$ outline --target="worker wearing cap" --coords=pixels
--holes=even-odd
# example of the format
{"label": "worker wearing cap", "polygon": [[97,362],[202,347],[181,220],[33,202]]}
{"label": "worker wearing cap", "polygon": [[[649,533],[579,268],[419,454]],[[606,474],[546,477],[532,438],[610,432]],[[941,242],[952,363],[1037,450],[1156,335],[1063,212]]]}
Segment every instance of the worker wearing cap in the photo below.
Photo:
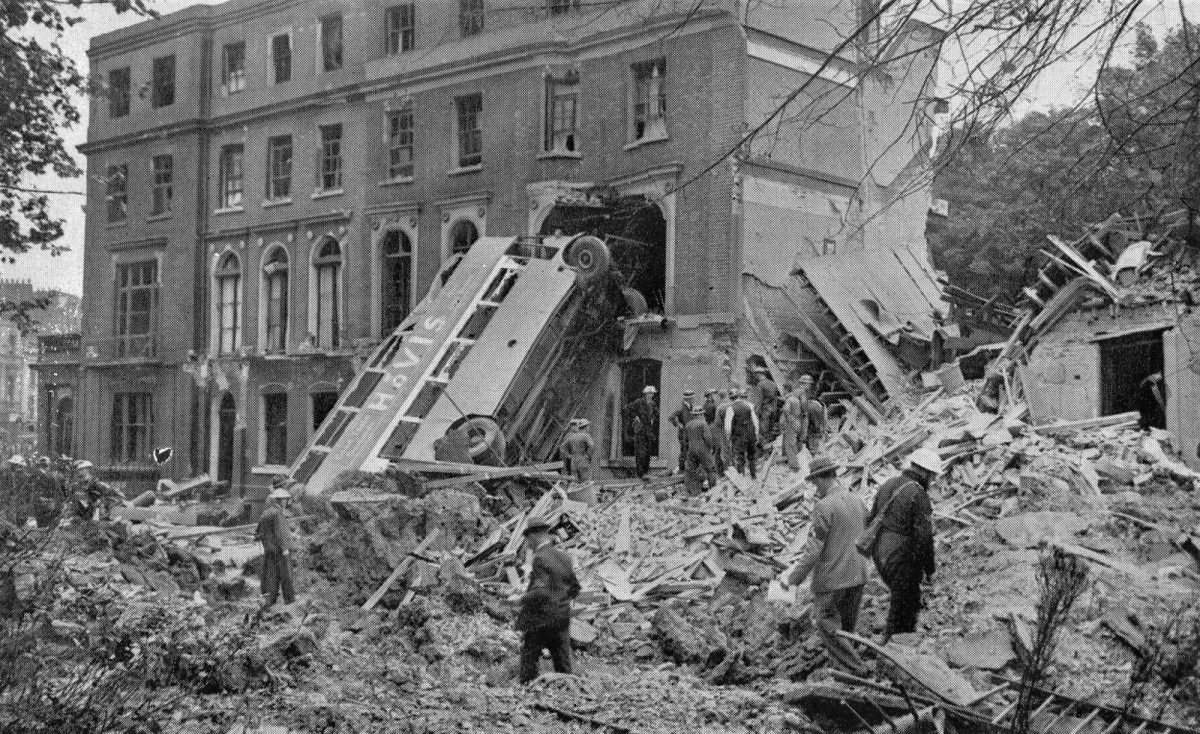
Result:
{"label": "worker wearing cap", "polygon": [[799,456],[799,450],[806,434],[806,414],[803,407],[804,393],[799,389],[793,389],[787,391],[780,413],[780,424],[782,436],[782,449],[789,468],[793,471],[799,471],[800,467]]}
{"label": "worker wearing cap", "polygon": [[710,424],[715,420],[718,403],[718,391],[714,389],[705,390],[705,400],[703,406],[704,415],[706,422]]}
{"label": "worker wearing cap", "polygon": [[585,482],[590,479],[594,448],[594,442],[587,430],[590,421],[583,419],[573,419],[568,433],[564,439],[560,450],[564,463],[564,471],[580,482]]}
{"label": "worker wearing cap", "polygon": [[691,420],[695,394],[692,389],[688,388],[683,391],[682,401],[679,408],[671,414],[669,421],[676,427],[679,447],[679,470],[682,474],[685,469],[687,449],[685,425]]}
{"label": "worker wearing cap", "polygon": [[685,488],[689,495],[698,495],[702,490],[704,482],[707,478],[710,490],[716,486],[718,479],[715,461],[713,455],[716,448],[716,443],[709,425],[705,419],[703,406],[698,405],[693,407],[691,417],[684,427],[686,439],[687,455],[685,465]]}
{"label": "worker wearing cap", "polygon": [[756,408],[760,429],[760,438],[765,442],[773,441],[776,435],[777,413],[780,406],[780,395],[778,386],[771,378],[768,368],[759,367],[755,370],[758,376],[757,383],[759,399]]}
{"label": "worker wearing cap", "polygon": [[732,450],[728,433],[725,428],[725,418],[733,404],[726,391],[720,391],[717,396],[717,404],[713,419],[710,424],[717,447],[714,457],[718,473],[723,475],[732,457]]}
{"label": "worker wearing cap", "polygon": [[94,477],[94,464],[87,460],[79,460],[74,463],[75,475],[75,496],[79,515],[85,519],[109,519],[112,507],[124,501],[124,496],[112,486]]}
{"label": "worker wearing cap", "polygon": [[259,520],[254,537],[262,543],[264,551],[263,568],[261,577],[265,608],[274,605],[281,589],[285,604],[292,604],[295,599],[291,563],[291,555],[294,545],[287,523],[286,506],[293,496],[284,486],[289,480],[286,476],[278,475],[272,480],[272,488],[267,500],[267,506]]}
{"label": "worker wearing cap", "polygon": [[805,415],[805,434],[803,441],[813,455],[818,452],[825,429],[827,418],[826,408],[816,394],[813,379],[805,374],[799,381],[804,392],[803,403]]}
{"label": "worker wearing cap", "polygon": [[812,461],[808,479],[816,488],[816,500],[812,512],[810,529],[801,559],[786,578],[786,584],[798,585],[811,575],[814,624],[832,661],[855,674],[865,674],[866,667],[853,648],[838,635],[839,630],[854,633],[867,577],[866,560],[855,546],[864,532],[866,508],[860,498],[852,494],[837,478],[838,464],[829,457],[821,456]]}
{"label": "worker wearing cap", "polygon": [[744,475],[748,465],[749,474],[752,479],[756,479],[757,444],[759,436],[759,420],[754,407],[747,398],[745,389],[735,388],[736,395],[725,418],[725,429],[730,438],[733,460],[738,472]]}
{"label": "worker wearing cap", "polygon": [[543,650],[548,650],[556,673],[572,673],[570,628],[571,612],[571,600],[577,596],[581,587],[573,570],[570,555],[553,545],[550,524],[542,519],[531,519],[524,530],[525,542],[533,558],[528,588],[522,599],[516,623],[523,636],[520,666],[520,681],[527,684],[539,675],[539,663]]}
{"label": "worker wearing cap", "polygon": [[658,427],[658,409],[654,399],[658,389],[651,385],[643,387],[643,396],[625,406],[625,423],[628,439],[632,441],[636,465],[636,475],[643,480],[649,472],[653,437],[657,435]]}
{"label": "worker wearing cap", "polygon": [[932,510],[928,489],[930,482],[942,472],[942,462],[938,454],[930,449],[922,448],[914,451],[901,475],[885,482],[877,492],[867,523],[871,523],[877,515],[882,515],[880,530],[873,557],[876,566],[891,594],[884,644],[895,634],[914,632],[921,603],[921,580],[932,581],[935,568]]}

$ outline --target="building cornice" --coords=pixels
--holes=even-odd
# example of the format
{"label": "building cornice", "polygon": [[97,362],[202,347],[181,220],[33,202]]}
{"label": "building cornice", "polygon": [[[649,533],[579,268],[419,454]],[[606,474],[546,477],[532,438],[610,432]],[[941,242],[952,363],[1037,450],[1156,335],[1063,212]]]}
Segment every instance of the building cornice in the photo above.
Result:
{"label": "building cornice", "polygon": [[394,214],[420,213],[424,207],[420,202],[404,201],[373,205],[364,209],[364,215],[370,217],[384,216]]}
{"label": "building cornice", "polygon": [[204,122],[198,118],[191,118],[186,120],[169,123],[113,137],[90,141],[78,145],[76,149],[82,154],[87,155],[114,149],[135,145],[151,140],[158,140],[202,131],[205,127]]}
{"label": "building cornice", "polygon": [[165,248],[168,244],[168,238],[164,236],[151,237],[135,240],[122,240],[114,242],[110,242],[106,247],[111,251],[120,251],[140,249]]}
{"label": "building cornice", "polygon": [[200,235],[207,245],[214,242],[240,238],[249,239],[257,235],[291,230],[295,231],[301,228],[334,222],[345,222],[353,218],[354,210],[346,209],[343,210],[332,210],[289,219],[266,222],[259,222],[220,229],[212,229]]}
{"label": "building cornice", "polygon": [[646,181],[669,179],[678,179],[684,168],[684,163],[680,161],[673,161],[652,167],[636,173],[618,177],[605,181],[604,185],[618,189]]}

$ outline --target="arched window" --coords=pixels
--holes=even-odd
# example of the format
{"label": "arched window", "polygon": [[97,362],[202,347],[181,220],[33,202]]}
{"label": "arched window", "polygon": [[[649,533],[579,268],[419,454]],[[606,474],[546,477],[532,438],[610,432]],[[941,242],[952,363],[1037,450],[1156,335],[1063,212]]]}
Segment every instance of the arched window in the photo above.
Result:
{"label": "arched window", "polygon": [[238,256],[231,252],[223,256],[219,262],[216,272],[217,316],[218,354],[232,354],[240,345],[240,288],[241,268]]}
{"label": "arched window", "polygon": [[336,240],[329,238],[321,245],[313,262],[316,278],[316,334],[318,347],[324,349],[332,349],[339,346],[339,278],[342,259],[340,245]]}
{"label": "arched window", "polygon": [[271,352],[284,352],[287,348],[288,296],[288,258],[286,250],[277,246],[269,255],[263,267],[263,301],[265,313],[265,350]]}
{"label": "arched window", "polygon": [[479,237],[478,231],[474,223],[469,220],[463,219],[455,223],[450,231],[450,235],[451,255],[467,252],[470,247]]}
{"label": "arched window", "polygon": [[382,241],[382,313],[381,336],[385,336],[395,329],[411,311],[412,277],[412,247],[410,239],[403,230],[393,229],[385,234]]}

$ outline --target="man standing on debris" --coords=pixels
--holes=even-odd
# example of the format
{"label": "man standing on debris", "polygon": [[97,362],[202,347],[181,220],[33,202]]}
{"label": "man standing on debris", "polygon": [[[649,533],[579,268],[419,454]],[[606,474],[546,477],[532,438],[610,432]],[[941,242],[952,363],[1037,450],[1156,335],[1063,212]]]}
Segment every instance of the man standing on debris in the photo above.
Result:
{"label": "man standing on debris", "polygon": [[625,409],[626,427],[632,439],[636,465],[636,475],[644,480],[649,472],[651,453],[652,438],[657,432],[657,407],[653,399],[658,390],[652,385],[648,385],[643,388],[642,397],[628,404]]}
{"label": "man standing on debris", "polygon": [[816,496],[808,538],[801,559],[785,581],[790,585],[799,585],[812,573],[811,589],[814,597],[813,605],[814,623],[831,660],[855,675],[868,672],[865,664],[850,645],[837,634],[839,630],[854,633],[866,581],[866,560],[855,547],[863,532],[866,509],[862,501],[841,484],[837,478],[838,466],[831,458],[822,456],[813,461],[808,478],[816,488]]}
{"label": "man standing on debris", "polygon": [[756,479],[757,444],[759,435],[759,419],[754,407],[746,397],[746,390],[736,387],[730,394],[735,399],[725,417],[725,429],[730,438],[735,465],[739,473],[744,474],[748,466],[750,479]]}
{"label": "man standing on debris", "polygon": [[725,428],[726,416],[731,408],[732,404],[726,392],[722,391],[717,396],[718,400],[713,419],[710,424],[717,446],[715,454],[715,461],[718,473],[723,475],[728,464],[731,460],[732,453],[729,436]]}
{"label": "man standing on debris", "polygon": [[676,427],[679,447],[679,469],[682,473],[685,469],[687,449],[685,425],[691,420],[694,403],[694,391],[688,388],[683,391],[683,397],[681,405],[669,418],[670,422]]}
{"label": "man standing on debris", "polygon": [[781,411],[781,426],[783,450],[789,469],[793,471],[799,471],[800,467],[799,456],[799,449],[805,439],[807,422],[803,403],[804,395],[803,390],[794,390],[788,389]]}
{"label": "man standing on debris", "polygon": [[800,379],[801,387],[804,392],[804,404],[806,431],[804,442],[810,452],[815,455],[819,451],[820,442],[824,432],[827,417],[825,407],[816,394],[814,384],[811,376],[805,375]]}
{"label": "man standing on debris", "polygon": [[705,390],[705,401],[703,405],[703,412],[706,422],[710,424],[715,420],[718,402],[717,401],[718,390],[713,389]]}
{"label": "man standing on debris", "polygon": [[716,443],[709,425],[705,419],[703,406],[694,406],[691,418],[685,425],[687,456],[685,467],[685,488],[689,495],[696,495],[700,493],[703,483],[707,479],[710,490],[716,486],[718,479],[713,455],[716,448]]}
{"label": "man standing on debris", "polygon": [[523,635],[520,668],[520,681],[527,684],[539,675],[539,661],[543,650],[548,650],[556,673],[572,673],[570,628],[571,612],[571,600],[577,596],[581,588],[572,567],[571,557],[552,543],[551,526],[543,519],[531,519],[523,532],[533,558],[528,590],[522,599],[517,619],[517,628]]}
{"label": "man standing on debris", "polygon": [[1163,378],[1163,373],[1159,371],[1152,374],[1143,379],[1138,387],[1137,406],[1140,416],[1138,424],[1139,428],[1145,431],[1153,427],[1164,427],[1166,423],[1165,415],[1167,395],[1166,387]]}
{"label": "man standing on debris", "polygon": [[272,490],[267,499],[267,506],[259,520],[254,538],[262,543],[264,551],[263,566],[261,579],[265,609],[274,605],[281,589],[285,604],[292,604],[295,599],[291,565],[291,553],[294,544],[287,524],[286,507],[292,496],[286,488],[287,478],[279,474],[272,481]]}
{"label": "man standing on debris", "polygon": [[74,494],[79,516],[89,520],[99,519],[109,520],[112,507],[124,501],[124,497],[116,488],[94,477],[94,464],[87,460],[78,460],[74,466],[76,474]]}
{"label": "man standing on debris", "polygon": [[560,451],[563,458],[565,472],[580,482],[587,482],[590,478],[594,446],[594,442],[587,430],[590,421],[583,419],[572,419],[570,430],[565,438]]}
{"label": "man standing on debris", "polygon": [[873,522],[878,515],[882,517],[877,543],[873,553],[874,563],[891,594],[884,644],[896,634],[915,632],[921,601],[921,578],[931,582],[935,569],[932,508],[928,492],[929,483],[944,470],[941,459],[932,449],[921,448],[913,452],[905,469],[900,475],[884,483],[877,492],[867,523]]}
{"label": "man standing on debris", "polygon": [[761,427],[761,437],[763,441],[769,442],[774,440],[776,433],[777,415],[780,405],[780,396],[779,389],[775,382],[771,379],[769,371],[766,367],[758,367],[756,371],[758,375],[757,385],[760,397],[757,409],[759,423]]}

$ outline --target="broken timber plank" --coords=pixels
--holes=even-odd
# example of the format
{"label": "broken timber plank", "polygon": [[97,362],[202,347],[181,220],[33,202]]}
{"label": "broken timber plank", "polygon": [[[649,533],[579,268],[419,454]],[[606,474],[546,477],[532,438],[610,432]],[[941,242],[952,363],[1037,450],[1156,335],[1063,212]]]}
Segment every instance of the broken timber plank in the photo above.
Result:
{"label": "broken timber plank", "polygon": [[549,473],[562,467],[564,462],[558,461],[547,463],[516,467],[478,467],[474,473],[438,480],[428,481],[423,484],[424,489],[431,490],[452,487],[475,482],[510,477],[532,478],[545,479],[551,481],[564,479],[562,475]]}
{"label": "broken timber plank", "polygon": [[1066,553],[1094,562],[1120,572],[1127,574],[1136,580],[1144,582],[1148,582],[1152,580],[1151,574],[1136,566],[1077,545],[1055,541],[1051,541],[1051,545]]}
{"label": "broken timber plank", "polygon": [[1113,427],[1136,423],[1139,418],[1139,413],[1135,411],[1077,421],[1050,424],[1032,427],[1031,430],[1036,433],[1053,433],[1081,431],[1096,428]]}
{"label": "broken timber plank", "polygon": [[362,610],[368,611],[374,608],[390,588],[407,570],[411,564],[413,557],[425,553],[432,544],[437,540],[441,533],[441,527],[435,527],[416,548],[413,553],[406,556],[397,566],[381,586],[364,604]]}

